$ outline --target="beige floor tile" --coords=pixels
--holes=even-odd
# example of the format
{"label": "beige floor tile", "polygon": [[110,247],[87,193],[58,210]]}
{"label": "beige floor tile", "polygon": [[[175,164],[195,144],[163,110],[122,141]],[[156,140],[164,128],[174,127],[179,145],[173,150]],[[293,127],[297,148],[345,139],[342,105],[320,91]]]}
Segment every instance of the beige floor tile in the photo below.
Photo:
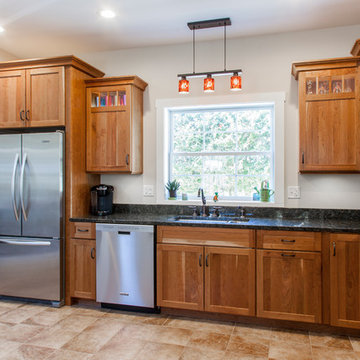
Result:
{"label": "beige floor tile", "polygon": [[160,326],[156,325],[138,324],[122,323],[123,327],[120,331],[118,335],[119,337],[124,338],[131,339],[129,338],[136,339],[147,341],[151,341],[154,336],[156,331],[161,328]]}
{"label": "beige floor tile", "polygon": [[350,337],[350,340],[354,351],[359,352],[360,352],[360,338],[356,337]]}
{"label": "beige floor tile", "polygon": [[90,316],[72,315],[71,315],[60,321],[52,328],[56,329],[60,329],[79,333],[95,322],[96,322],[98,318]]}
{"label": "beige floor tile", "polygon": [[357,360],[359,359],[357,354],[353,351],[341,349],[340,348],[330,347],[312,346],[312,359],[315,360]]}
{"label": "beige floor tile", "polygon": [[189,347],[199,348],[206,350],[225,351],[230,339],[230,335],[226,334],[222,334],[214,332],[200,331],[194,331],[187,345]]}
{"label": "beige floor tile", "polygon": [[238,324],[236,324],[234,330],[233,334],[236,335],[240,336],[244,338],[251,337],[249,338],[258,337],[262,339],[269,339],[269,341],[272,337],[272,329],[258,326],[250,326]]}
{"label": "beige floor tile", "polygon": [[294,342],[304,344],[310,344],[310,340],[309,333],[305,331],[288,330],[284,330],[274,329],[272,331],[271,337],[273,340],[277,340],[290,342]]}
{"label": "beige floor tile", "polygon": [[18,307],[2,314],[0,316],[0,322],[11,323],[20,323],[39,313],[47,309],[43,306],[29,305],[23,305],[25,306]]}
{"label": "beige floor tile", "polygon": [[15,356],[18,350],[18,349],[22,344],[18,342],[8,341],[0,338],[0,359],[2,360],[6,360],[17,359],[13,356]]}
{"label": "beige floor tile", "polygon": [[30,318],[27,319],[22,323],[34,325],[48,326],[52,326],[69,316],[70,316],[71,313],[67,311],[62,311],[58,309],[48,309],[46,310],[41,312],[35,315]]}
{"label": "beige floor tile", "polygon": [[9,342],[1,344],[0,357],[1,360],[42,360],[49,359],[54,351],[53,349],[25,344],[18,343],[12,342]]}
{"label": "beige floor tile", "polygon": [[59,349],[79,334],[77,332],[61,329],[51,329],[46,329],[41,332],[37,335],[32,338],[27,342],[30,344],[40,346],[44,346],[55,349]]}
{"label": "beige floor tile", "polygon": [[91,360],[105,360],[103,359],[110,360],[130,360],[134,359],[137,355],[143,348],[146,344],[146,342],[142,340],[136,339],[120,338],[116,336],[103,346],[99,352],[97,352]]}
{"label": "beige floor tile", "polygon": [[151,341],[155,342],[171,344],[186,346],[188,343],[193,333],[193,331],[186,329],[166,327],[156,327],[151,337]]}
{"label": "beige floor tile", "polygon": [[104,315],[104,317],[107,317],[120,319],[125,322],[134,323],[142,323],[156,325],[163,325],[169,317],[159,314],[142,314],[130,312],[121,311],[117,310],[110,310],[109,312]]}
{"label": "beige floor tile", "polygon": [[95,353],[111,339],[117,332],[124,327],[124,323],[121,322],[116,319],[106,319],[98,318],[94,323],[89,326],[82,332],[68,342],[62,347],[65,349],[82,352],[89,353]]}
{"label": "beige floor tile", "polygon": [[236,353],[243,356],[252,356],[265,357],[268,355],[269,347],[269,341],[268,339],[253,335],[251,337],[248,333],[246,337],[236,335],[232,335],[229,342],[226,351]]}
{"label": "beige floor tile", "polygon": [[12,324],[0,323],[0,336],[2,339],[19,342],[24,343],[38,334],[44,329],[43,327],[23,324]]}
{"label": "beige floor tile", "polygon": [[228,360],[225,356],[225,352],[223,351],[216,351],[203,349],[199,349],[187,347],[185,347],[184,351],[181,356],[179,360]]}
{"label": "beige floor tile", "polygon": [[310,337],[311,345],[315,346],[334,347],[346,350],[352,350],[353,348],[349,339],[349,337],[345,336],[332,335],[326,334],[310,333]]}
{"label": "beige floor tile", "polygon": [[[89,360],[91,359],[93,355],[91,354],[83,353],[67,350],[59,349],[61,350],[55,350],[53,354],[47,359],[52,360]],[[107,360],[107,358],[103,358],[103,360]]]}
{"label": "beige floor tile", "polygon": [[300,343],[290,342],[278,340],[275,340],[270,343],[268,358],[272,360],[311,360],[312,358],[311,350],[311,346],[307,343],[302,344]]}
{"label": "beige floor tile", "polygon": [[184,347],[177,345],[168,344],[152,343],[147,343],[134,359],[137,360],[178,360],[183,352],[184,351]]}
{"label": "beige floor tile", "polygon": [[268,357],[266,356],[259,356],[253,355],[255,356],[243,354],[241,352],[237,352],[237,353],[227,351],[225,354],[224,360],[268,360]]}
{"label": "beige floor tile", "polygon": [[187,329],[194,330],[206,331],[211,332],[217,332],[223,334],[232,334],[235,324],[231,322],[221,322],[206,320],[194,319],[182,317],[183,318],[170,318],[165,322],[164,326],[167,326]]}
{"label": "beige floor tile", "polygon": [[96,308],[82,307],[74,306],[72,310],[72,314],[77,315],[85,316],[89,316],[99,318],[103,317],[105,314],[109,312],[109,310],[108,309]]}
{"label": "beige floor tile", "polygon": [[20,301],[8,300],[0,299],[0,306],[2,307],[6,307],[10,309],[14,309],[25,305],[27,303]]}

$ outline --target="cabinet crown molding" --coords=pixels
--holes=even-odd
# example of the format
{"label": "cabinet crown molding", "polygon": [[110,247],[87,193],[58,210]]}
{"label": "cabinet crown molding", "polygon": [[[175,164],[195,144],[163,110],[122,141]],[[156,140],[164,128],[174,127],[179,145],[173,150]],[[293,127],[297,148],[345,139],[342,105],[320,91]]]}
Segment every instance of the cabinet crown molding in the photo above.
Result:
{"label": "cabinet crown molding", "polygon": [[104,77],[85,80],[85,83],[87,88],[91,87],[104,86],[106,83],[106,86],[127,85],[133,85],[140,89],[144,91],[148,84],[143,80],[139,77],[135,75],[125,75],[127,76],[109,77]]}

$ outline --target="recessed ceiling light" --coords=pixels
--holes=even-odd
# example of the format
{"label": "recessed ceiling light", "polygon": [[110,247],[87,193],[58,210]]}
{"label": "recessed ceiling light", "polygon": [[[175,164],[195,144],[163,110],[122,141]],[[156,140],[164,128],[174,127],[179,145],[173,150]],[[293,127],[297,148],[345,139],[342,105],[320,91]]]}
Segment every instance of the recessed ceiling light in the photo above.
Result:
{"label": "recessed ceiling light", "polygon": [[115,13],[114,11],[107,9],[103,9],[105,10],[100,11],[100,15],[105,18],[114,18],[116,14]]}
{"label": "recessed ceiling light", "polygon": [[1,25],[0,28],[0,33],[4,32],[5,30]]}

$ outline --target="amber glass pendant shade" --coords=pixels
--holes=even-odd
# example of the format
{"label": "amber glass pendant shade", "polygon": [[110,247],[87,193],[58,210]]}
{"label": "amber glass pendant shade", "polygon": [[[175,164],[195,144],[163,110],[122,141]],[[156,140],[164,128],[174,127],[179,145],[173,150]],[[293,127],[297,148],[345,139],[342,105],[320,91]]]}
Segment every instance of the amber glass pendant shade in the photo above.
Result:
{"label": "amber glass pendant shade", "polygon": [[235,91],[240,91],[242,87],[241,80],[241,76],[240,76],[236,73],[234,73],[230,80],[230,90]]}
{"label": "amber glass pendant shade", "polygon": [[208,76],[208,77],[204,79],[204,92],[214,92],[214,88],[215,84],[214,83],[214,79],[210,76]]}
{"label": "amber glass pendant shade", "polygon": [[179,80],[179,90],[178,88],[179,94],[185,94],[189,93],[189,81],[185,78],[183,78]]}

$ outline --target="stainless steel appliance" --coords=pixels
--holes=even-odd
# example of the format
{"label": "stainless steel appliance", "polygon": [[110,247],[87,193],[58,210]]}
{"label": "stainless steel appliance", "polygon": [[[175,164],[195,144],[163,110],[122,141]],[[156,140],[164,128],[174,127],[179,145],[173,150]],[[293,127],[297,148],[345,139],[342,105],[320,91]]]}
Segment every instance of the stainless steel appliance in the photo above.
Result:
{"label": "stainless steel appliance", "polygon": [[63,301],[63,234],[64,208],[63,204],[64,166],[63,162],[64,136],[62,131],[47,133],[5,134],[0,135],[0,296],[6,296],[47,300],[51,301],[54,306],[59,306]]}
{"label": "stainless steel appliance", "polygon": [[102,216],[104,215],[108,215],[112,213],[113,203],[113,197],[114,187],[110,185],[101,184],[91,187],[91,213],[94,215],[98,215]]}
{"label": "stainless steel appliance", "polygon": [[152,309],[155,309],[154,272],[154,227],[142,225],[102,224],[96,224],[96,300],[104,304],[115,304]]}

